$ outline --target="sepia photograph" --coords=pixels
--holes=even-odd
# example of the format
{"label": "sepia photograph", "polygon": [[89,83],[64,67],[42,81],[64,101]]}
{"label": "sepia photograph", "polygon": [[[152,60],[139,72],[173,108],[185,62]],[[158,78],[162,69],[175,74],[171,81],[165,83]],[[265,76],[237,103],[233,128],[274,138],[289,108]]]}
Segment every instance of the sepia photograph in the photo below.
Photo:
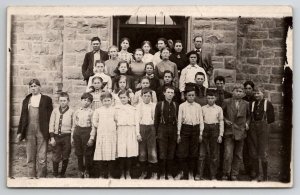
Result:
{"label": "sepia photograph", "polygon": [[203,188],[293,188],[293,37],[293,12],[290,6],[98,6],[85,7],[75,6],[29,7],[7,7],[7,156],[7,187],[15,188]]}

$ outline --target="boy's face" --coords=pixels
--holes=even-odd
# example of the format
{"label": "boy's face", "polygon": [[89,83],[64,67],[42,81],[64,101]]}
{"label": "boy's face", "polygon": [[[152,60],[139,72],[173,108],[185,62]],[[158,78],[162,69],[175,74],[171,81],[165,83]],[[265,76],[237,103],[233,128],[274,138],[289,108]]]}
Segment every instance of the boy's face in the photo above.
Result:
{"label": "boy's face", "polygon": [[167,49],[164,49],[161,54],[163,60],[164,59],[169,59],[170,53]]}
{"label": "boy's face", "polygon": [[121,94],[119,97],[120,100],[123,105],[127,104],[129,100],[129,99],[126,94]]}
{"label": "boy's face", "polygon": [[259,91],[254,91],[254,96],[257,101],[259,101],[263,99],[264,97],[264,95],[261,91],[257,90]]}
{"label": "boy's face", "polygon": [[128,70],[127,64],[125,63],[121,63],[118,69],[119,69],[119,70],[121,74],[125,74]]}
{"label": "boy's face", "polygon": [[112,103],[112,99],[110,98],[104,98],[102,101],[102,105],[107,107],[111,105]]}
{"label": "boy's face", "polygon": [[172,82],[173,78],[171,74],[170,73],[166,73],[164,76],[164,83],[166,84],[170,84]]}
{"label": "boy's face", "polygon": [[97,63],[95,66],[95,73],[103,73],[104,71],[104,64],[102,63]]}
{"label": "boy's face", "polygon": [[143,79],[141,82],[141,87],[144,88],[151,86],[150,85],[149,80],[147,79]]}
{"label": "boy's face", "polygon": [[96,79],[93,81],[93,85],[95,89],[96,90],[97,90],[101,89],[102,85],[102,83],[100,79]]}
{"label": "boy's face", "polygon": [[166,89],[166,91],[164,93],[165,99],[171,101],[173,98],[175,94],[173,89],[168,89],[170,88]]}
{"label": "boy's face", "polygon": [[67,97],[59,97],[59,104],[61,108],[66,108],[68,105],[69,101]]}
{"label": "boy's face", "polygon": [[40,92],[40,86],[35,84],[34,82],[32,85],[31,83],[30,87],[29,85],[30,91],[32,94],[33,95],[38,95]]}
{"label": "boy's face", "polygon": [[159,51],[167,46],[165,45],[164,41],[161,40],[157,42],[157,47]]}
{"label": "boy's face", "polygon": [[123,50],[127,50],[129,47],[129,42],[126,40],[124,40],[121,44],[122,51]]}
{"label": "boy's face", "polygon": [[135,58],[137,62],[141,62],[143,56],[143,52],[141,51],[136,51],[135,54]]}
{"label": "boy's face", "polygon": [[189,60],[191,65],[195,65],[197,62],[197,55],[195,54],[191,54],[189,58]]}
{"label": "boy's face", "polygon": [[115,59],[117,57],[118,51],[117,53],[117,48],[113,48],[115,47],[111,48],[109,51],[109,56],[110,54],[111,58]]}
{"label": "boy's face", "polygon": [[81,99],[81,103],[83,108],[86,108],[90,106],[91,102],[88,98],[84,99]]}
{"label": "boy's face", "polygon": [[125,89],[126,87],[126,80],[124,79],[120,79],[118,85],[119,83],[119,88],[121,89]]}
{"label": "boy's face", "polygon": [[253,87],[252,89],[251,85],[247,85],[245,88],[245,94],[249,96],[253,94]]}
{"label": "boy's face", "polygon": [[149,53],[150,49],[149,43],[148,45],[147,43],[143,45],[142,49],[143,49],[145,53]]}
{"label": "boy's face", "polygon": [[217,90],[223,90],[224,86],[224,82],[219,80],[217,80],[215,84],[217,88]]}
{"label": "boy's face", "polygon": [[240,88],[237,88],[233,90],[233,96],[235,99],[239,99],[243,98],[244,94],[244,90]]}
{"label": "boy's face", "polygon": [[195,79],[196,84],[202,86],[203,86],[204,80],[205,82],[205,79],[203,75],[197,75]]}
{"label": "boy's face", "polygon": [[91,43],[91,44],[93,48],[94,51],[99,51],[100,49],[100,45],[101,45],[99,41],[97,40],[96,40]]}
{"label": "boy's face", "polygon": [[208,94],[207,99],[207,101],[210,106],[214,105],[216,98],[215,96],[209,96]]}
{"label": "boy's face", "polygon": [[144,93],[142,96],[142,99],[145,104],[149,104],[151,100],[151,96],[152,97],[149,91],[148,93]]}
{"label": "boy's face", "polygon": [[177,53],[178,51],[178,53],[182,51],[183,47],[182,48],[182,43],[176,43],[174,48]]}
{"label": "boy's face", "polygon": [[147,75],[149,75],[153,74],[153,70],[154,71],[152,66],[151,65],[147,65],[145,69]]}
{"label": "boy's face", "polygon": [[195,99],[195,91],[191,91],[186,93],[186,98],[189,103],[193,103]]}

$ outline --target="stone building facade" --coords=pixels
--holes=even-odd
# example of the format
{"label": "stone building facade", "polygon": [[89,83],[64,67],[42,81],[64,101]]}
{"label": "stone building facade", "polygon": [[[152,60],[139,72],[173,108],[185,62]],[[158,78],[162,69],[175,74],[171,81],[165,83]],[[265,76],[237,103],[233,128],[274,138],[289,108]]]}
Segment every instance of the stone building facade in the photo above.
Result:
{"label": "stone building facade", "polygon": [[[11,94],[10,103],[11,131],[17,127],[20,115],[22,99],[28,94],[28,82],[33,78],[38,78],[41,82],[43,93],[52,97],[54,102],[57,103],[57,92],[66,91],[70,94],[71,106],[78,107],[81,95],[85,90],[85,84],[81,72],[81,67],[85,53],[91,50],[90,39],[95,36],[100,37],[102,50],[106,50],[113,42],[113,18],[98,16],[45,16],[13,15],[11,25],[11,47],[10,84]],[[277,137],[281,133],[282,107],[282,90],[281,85],[283,73],[285,50],[285,26],[282,18],[208,18],[190,17],[188,20],[189,26],[187,34],[188,50],[192,49],[193,37],[197,34],[202,34],[204,38],[204,48],[212,53],[212,61],[215,68],[214,75],[224,75],[227,81],[226,87],[229,91],[233,82],[243,82],[247,80],[251,80],[256,83],[263,83],[267,91],[267,97],[275,104],[276,122],[272,135]]]}

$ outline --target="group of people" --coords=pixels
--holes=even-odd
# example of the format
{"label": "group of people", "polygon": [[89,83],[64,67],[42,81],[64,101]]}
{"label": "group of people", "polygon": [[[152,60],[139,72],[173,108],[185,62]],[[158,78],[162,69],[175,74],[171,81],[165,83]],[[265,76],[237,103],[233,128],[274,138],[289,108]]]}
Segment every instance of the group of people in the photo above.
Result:
{"label": "group of people", "polygon": [[[78,174],[80,178],[98,177],[109,178],[113,170],[120,168],[120,178],[130,179],[130,171],[136,158],[142,173],[140,177],[144,179],[150,179],[156,177],[160,179],[170,179],[177,176],[171,170],[174,165],[179,165],[179,177],[184,180],[191,179],[200,180],[207,179],[216,180],[218,172],[222,180],[238,180],[240,166],[243,161],[251,179],[259,179],[259,161],[261,161],[263,173],[262,180],[268,180],[268,134],[269,124],[274,122],[274,110],[271,102],[264,98],[264,89],[262,85],[254,86],[253,81],[248,81],[243,84],[235,83],[231,93],[224,90],[225,78],[221,76],[214,78],[215,88],[209,88],[213,69],[210,56],[202,51],[203,38],[197,35],[194,39],[195,49],[183,55],[181,41],[175,41],[172,51],[168,46],[167,40],[163,38],[158,39],[157,44],[158,51],[153,55],[148,51],[152,50],[150,41],[144,41],[141,48],[136,48],[134,54],[128,52],[130,42],[128,38],[122,38],[121,43],[121,52],[116,45],[109,48],[108,54],[100,49],[101,41],[97,36],[91,39],[93,51],[86,54],[82,67],[82,73],[87,85],[86,92],[81,95],[81,107],[75,111],[68,106],[70,101],[68,93],[62,92],[59,96],[59,107],[53,109],[51,98],[40,93],[40,83],[36,78],[29,82],[30,93],[23,102],[17,140],[27,139],[27,160],[29,177],[46,177],[47,171],[46,165],[48,140],[52,146],[53,176],[65,178],[72,146],[74,145],[78,163]],[[59,173],[59,165],[62,161],[61,171]],[[203,174],[207,169],[210,174]]]}

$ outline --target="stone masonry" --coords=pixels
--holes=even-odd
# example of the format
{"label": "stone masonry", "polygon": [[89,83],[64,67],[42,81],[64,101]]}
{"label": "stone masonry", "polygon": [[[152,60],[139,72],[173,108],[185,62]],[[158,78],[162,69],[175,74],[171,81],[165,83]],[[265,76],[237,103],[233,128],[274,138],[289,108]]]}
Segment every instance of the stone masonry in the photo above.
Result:
{"label": "stone masonry", "polygon": [[[112,43],[112,18],[99,16],[26,16],[18,15],[12,17],[11,42],[11,81],[10,85],[11,89],[11,109],[10,113],[11,119],[11,127],[17,127],[21,110],[21,102],[28,93],[28,83],[30,79],[37,78],[41,81],[43,93],[51,96],[55,104],[57,103],[57,93],[64,91],[70,92],[71,106],[75,108],[79,107],[80,96],[85,90],[85,84],[81,72],[81,67],[85,53],[91,50],[90,45],[90,39],[95,36],[99,36],[102,41],[101,49],[106,50]],[[229,91],[234,82],[243,82],[249,79],[256,83],[263,83],[267,91],[267,97],[275,104],[277,133],[281,129],[282,109],[281,83],[283,70],[284,44],[285,38],[284,33],[283,19],[259,18],[197,18],[191,18],[191,28],[189,34],[191,46],[196,33],[204,35],[204,48],[212,53],[213,64],[215,68],[214,75],[224,75],[227,81],[226,87]]]}

